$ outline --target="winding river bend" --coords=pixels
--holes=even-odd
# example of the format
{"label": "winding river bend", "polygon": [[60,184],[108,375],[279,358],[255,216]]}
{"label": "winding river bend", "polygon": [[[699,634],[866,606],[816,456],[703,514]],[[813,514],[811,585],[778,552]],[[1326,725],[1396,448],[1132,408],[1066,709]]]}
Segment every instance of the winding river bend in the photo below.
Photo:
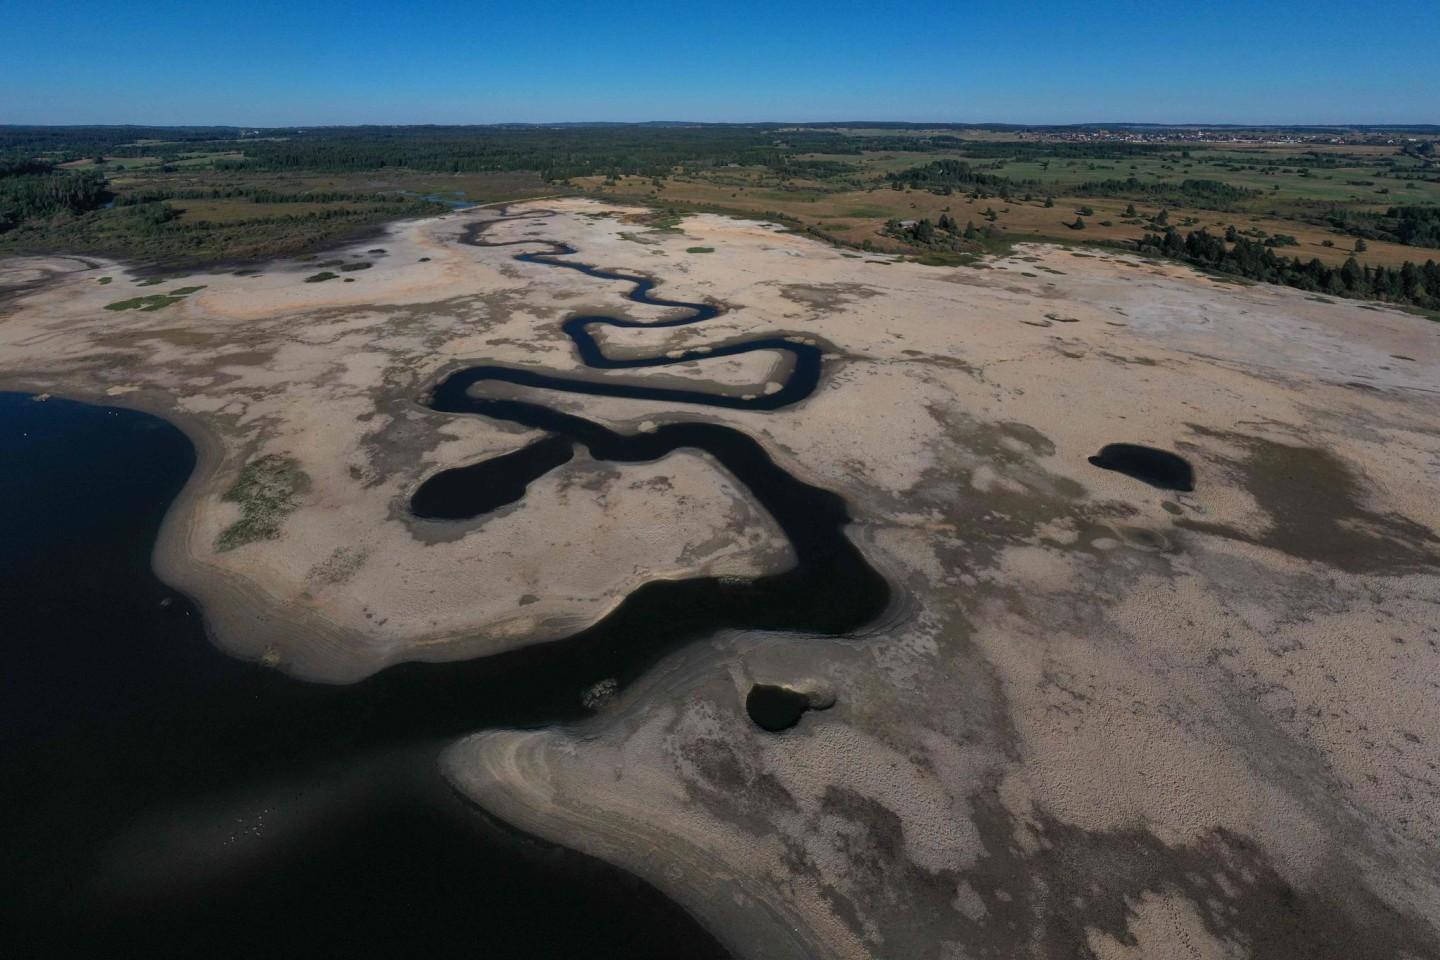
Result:
{"label": "winding river bend", "polygon": [[650,323],[599,315],[575,315],[562,324],[587,366],[609,369],[652,367],[711,357],[781,349],[794,355],[787,379],[778,391],[741,398],[705,392],[582,379],[494,365],[476,365],[445,377],[433,390],[426,404],[435,411],[486,416],[546,431],[550,435],[517,452],[440,473],[419,488],[411,505],[419,516],[454,519],[477,516],[524,497],[525,485],[570,459],[570,444],[582,444],[594,459],[615,462],[652,462],[683,448],[706,452],[722,465],[778,523],[796,553],[797,565],[784,573],[738,582],[709,578],[651,582],[633,592],[608,618],[575,638],[582,643],[611,643],[614,638],[663,630],[671,633],[673,643],[725,628],[783,630],[839,635],[858,629],[884,610],[890,588],[843,533],[851,519],[844,501],[834,493],[799,481],[776,464],[758,441],[738,429],[705,422],[668,423],[648,433],[623,434],[586,419],[533,403],[476,396],[474,388],[492,380],[582,394],[617,396],[733,408],[777,409],[806,399],[818,386],[822,359],[819,347],[775,336],[746,339],[708,351],[689,351],[678,356],[614,359],[606,357],[590,331],[594,326],[669,327],[700,323],[720,314],[715,305],[658,298],[652,280],[556,259],[577,252],[569,246],[541,241],[483,242],[482,235],[492,225],[521,217],[507,217],[469,226],[463,241],[475,246],[543,245],[548,251],[519,253],[515,259],[576,270],[597,278],[631,282],[629,301],[687,310],[677,318]]}
{"label": "winding river bend", "polygon": [[[431,396],[434,409],[511,420],[551,434],[521,451],[454,471],[434,492],[436,518],[474,515],[522,496],[528,480],[567,461],[578,443],[599,460],[654,460],[682,448],[705,450],[742,483],[789,537],[799,562],[787,572],[740,582],[706,578],[653,582],[634,591],[604,620],[566,640],[464,663],[403,663],[350,686],[313,685],[226,656],[207,643],[196,606],[155,579],[148,562],[161,519],[195,466],[194,450],[181,432],[148,414],[0,393],[0,607],[6,611],[7,640],[0,645],[0,806],[10,840],[0,882],[11,894],[0,907],[0,953],[19,956],[114,955],[241,957],[480,952],[504,957],[721,958],[726,953],[708,932],[647,884],[593,859],[483,825],[440,779],[435,757],[454,738],[485,728],[551,724],[583,717],[582,692],[604,678],[626,684],[671,650],[725,628],[840,634],[854,631],[884,610],[889,588],[843,533],[850,518],[841,497],[793,478],[742,431],[707,423],[676,423],[633,437],[540,405],[473,397],[467,390],[486,378],[523,382],[508,368],[481,365],[446,379]],[[819,380],[819,350],[777,337],[729,345],[724,351],[789,350],[795,361],[784,389],[747,404],[772,409],[808,397]],[[670,326],[714,317],[714,307],[653,299],[650,282],[556,261],[553,265],[636,282],[630,298],[693,311]],[[624,395],[666,402],[742,405],[698,392],[626,387]],[[607,364],[587,330],[595,322],[643,326],[614,318],[573,318],[566,325],[580,349]],[[618,389],[556,376],[532,385],[589,393]],[[521,255],[547,264],[562,253]],[[680,360],[623,361],[633,367]]]}
{"label": "winding river bend", "polygon": [[516,254],[518,261],[574,270],[598,279],[626,281],[633,286],[624,298],[637,304],[686,310],[685,314],[668,320],[641,321],[604,315],[575,315],[563,321],[562,328],[587,366],[597,370],[642,369],[758,352],[784,352],[794,360],[782,388],[774,393],[742,396],[582,379],[499,365],[478,365],[451,376],[435,390],[438,402],[488,380],[571,392],[702,405],[733,409],[776,410],[806,399],[818,385],[821,369],[821,350],[816,345],[783,336],[757,337],[684,352],[679,355],[616,359],[607,356],[591,332],[594,327],[661,329],[698,324],[720,315],[721,309],[713,304],[672,300],[654,296],[656,281],[646,277],[602,270],[584,263],[559,259],[579,252],[567,244],[536,240],[486,242],[482,236],[494,225],[514,220],[533,219],[533,215],[500,217],[468,226],[460,242],[480,247],[540,246],[546,249]]}

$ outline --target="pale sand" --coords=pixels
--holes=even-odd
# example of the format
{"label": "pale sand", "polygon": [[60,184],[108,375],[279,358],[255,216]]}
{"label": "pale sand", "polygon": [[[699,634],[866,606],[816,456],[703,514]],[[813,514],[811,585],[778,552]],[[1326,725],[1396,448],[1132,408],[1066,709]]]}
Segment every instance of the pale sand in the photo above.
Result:
{"label": "pale sand", "polygon": [[[896,585],[896,603],[861,639],[728,635],[673,655],[593,719],[571,729],[481,733],[450,749],[446,770],[462,791],[517,826],[625,865],[688,905],[743,956],[1022,957],[1440,956],[1436,745],[1440,735],[1440,326],[1394,311],[1319,302],[1293,290],[1216,283],[1182,268],[1035,246],[983,269],[871,263],[755,222],[691,216],[679,236],[581,215],[608,208],[577,200],[533,205],[537,217],[495,226],[490,238],[571,242],[585,263],[664,278],[660,295],[725,302],[729,312],[697,327],[606,332],[607,349],[660,353],[780,331],[822,342],[831,359],[814,397],[769,414],[578,396],[545,398],[617,429],[706,418],[748,431],[789,471],[848,499],[857,542]],[[432,415],[412,402],[443,371],[475,359],[575,370],[558,321],[578,309],[660,319],[671,312],[619,302],[624,286],[454,243],[465,216],[402,226],[378,245],[391,253],[352,284],[298,284],[314,268],[217,279],[192,302],[149,315],[98,310],[132,294],[117,265],[81,271],[11,299],[0,333],[3,383],[143,406],[176,419],[199,441],[205,461],[170,520],[157,562],[165,576],[199,598],[226,648],[310,675],[345,680],[403,658],[461,658],[551,638],[593,621],[644,579],[702,570],[750,574],[782,568],[791,558],[773,525],[707,457],[676,455],[652,465],[571,464],[532,486],[527,500],[443,543],[418,538],[402,510],[407,492],[432,471],[517,447],[531,437],[475,418]],[[235,508],[217,499],[249,458],[288,450],[313,481],[279,539],[216,554],[211,546]],[[1103,444],[1122,440],[1178,450],[1196,465],[1197,491],[1167,494],[1085,462]],[[837,704],[781,735],[763,733],[744,716],[744,695],[759,680],[833,692]],[[735,389],[776,372],[757,358],[650,373]],[[358,545],[367,558],[350,583],[317,587],[310,572],[338,548]]]}

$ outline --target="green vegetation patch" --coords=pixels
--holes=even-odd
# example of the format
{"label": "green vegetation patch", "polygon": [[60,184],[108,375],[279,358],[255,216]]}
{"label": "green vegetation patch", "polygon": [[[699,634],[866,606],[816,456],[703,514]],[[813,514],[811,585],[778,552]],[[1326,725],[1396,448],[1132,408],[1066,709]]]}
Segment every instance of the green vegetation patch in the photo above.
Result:
{"label": "green vegetation patch", "polygon": [[99,278],[97,282],[102,285],[107,285],[113,282],[113,277],[108,276]]}
{"label": "green vegetation patch", "polygon": [[284,519],[298,508],[297,496],[310,490],[310,479],[299,467],[295,458],[270,453],[247,464],[222,499],[240,506],[241,518],[223,530],[216,539],[216,552],[224,552],[249,543],[279,539]]}
{"label": "green vegetation patch", "polygon": [[714,253],[716,248],[703,246],[688,247],[686,252],[694,254],[707,253]]}
{"label": "green vegetation patch", "polygon": [[927,266],[945,267],[958,266],[985,266],[979,262],[983,259],[978,254],[970,253],[943,251],[928,251],[913,258],[913,262]]}
{"label": "green vegetation patch", "polygon": [[206,285],[196,285],[194,286],[181,287],[171,291],[167,296],[176,297],[183,297],[196,292],[205,288]]}
{"label": "green vegetation patch", "polygon": [[336,278],[340,275],[329,271],[322,271],[305,278],[305,282],[310,283],[316,283],[331,280]]}
{"label": "green vegetation patch", "polygon": [[369,262],[354,262],[341,265],[338,268],[343,272],[352,272],[371,268],[373,264]]}
{"label": "green vegetation patch", "polygon": [[105,305],[105,309],[114,311],[137,310],[144,312],[153,312],[169,306],[184,299],[184,295],[155,295],[142,296]]}

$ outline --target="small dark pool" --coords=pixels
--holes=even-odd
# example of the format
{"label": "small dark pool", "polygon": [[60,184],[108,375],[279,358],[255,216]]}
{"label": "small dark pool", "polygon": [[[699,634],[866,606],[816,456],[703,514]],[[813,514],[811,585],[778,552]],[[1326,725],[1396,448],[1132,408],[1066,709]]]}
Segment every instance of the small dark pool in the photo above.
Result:
{"label": "small dark pool", "polygon": [[473,518],[523,499],[529,483],[573,459],[573,442],[564,436],[551,435],[513,452],[463,467],[446,470],[432,477],[420,486],[412,498],[411,509],[421,519],[460,520]]}
{"label": "small dark pool", "polygon": [[1119,472],[1161,489],[1189,492],[1194,490],[1194,472],[1189,463],[1177,454],[1137,444],[1118,443],[1105,445],[1098,454],[1088,458],[1088,462],[1098,467]]}
{"label": "small dark pool", "polygon": [[779,732],[795,726],[805,711],[810,708],[809,696],[782,686],[766,684],[755,684],[751,689],[746,700],[747,713],[756,725],[769,732]]}

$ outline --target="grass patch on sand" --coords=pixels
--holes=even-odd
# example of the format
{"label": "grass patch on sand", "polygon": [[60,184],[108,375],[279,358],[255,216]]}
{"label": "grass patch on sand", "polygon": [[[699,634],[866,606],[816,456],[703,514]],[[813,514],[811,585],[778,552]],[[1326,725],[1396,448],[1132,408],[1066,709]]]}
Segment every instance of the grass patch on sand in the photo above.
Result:
{"label": "grass patch on sand", "polygon": [[687,248],[686,252],[694,254],[705,253],[712,253],[716,251],[714,247],[696,246]]}
{"label": "grass patch on sand", "polygon": [[279,539],[284,519],[298,507],[297,495],[310,490],[310,480],[293,458],[270,453],[246,465],[222,499],[240,506],[241,518],[224,529],[216,539],[216,552],[224,552],[249,543]]}
{"label": "grass patch on sand", "polygon": [[942,251],[928,251],[913,258],[913,262],[923,265],[940,267],[961,266],[975,266],[983,259],[981,255],[973,253]]}
{"label": "grass patch on sand", "polygon": [[142,296],[105,305],[105,309],[113,311],[138,310],[145,312],[154,312],[184,299],[184,295],[157,295]]}
{"label": "grass patch on sand", "polygon": [[113,311],[136,310],[144,312],[152,312],[162,309],[182,300],[188,295],[203,289],[205,284],[178,288],[166,294],[157,294],[140,296],[106,305],[105,309]]}
{"label": "grass patch on sand", "polygon": [[313,582],[323,584],[342,584],[348,582],[363,565],[368,556],[368,551],[341,547],[333,551],[327,559],[313,566],[307,574],[307,579]]}
{"label": "grass patch on sand", "polygon": [[311,283],[323,282],[337,278],[340,275],[329,271],[322,271],[305,278],[304,282]]}
{"label": "grass patch on sand", "polygon": [[343,272],[352,272],[371,268],[373,264],[369,262],[354,262],[341,265],[338,268]]}

